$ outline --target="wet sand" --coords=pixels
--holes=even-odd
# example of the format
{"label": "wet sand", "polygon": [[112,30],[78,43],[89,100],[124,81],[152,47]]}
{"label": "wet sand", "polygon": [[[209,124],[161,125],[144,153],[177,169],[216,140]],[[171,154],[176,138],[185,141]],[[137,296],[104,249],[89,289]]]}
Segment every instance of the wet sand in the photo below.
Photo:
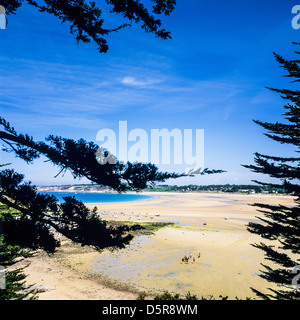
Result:
{"label": "wet sand", "polygon": [[[256,195],[213,193],[165,193],[145,192],[142,194],[154,196],[151,200],[133,201],[129,203],[123,202],[96,204],[86,204],[90,208],[97,207],[101,213],[101,218],[108,220],[146,222],[152,221],[173,222],[185,226],[203,227],[211,229],[237,231],[242,232],[246,230],[245,225],[250,222],[259,222],[256,216],[261,216],[256,207],[250,205],[256,203],[293,205],[293,197],[288,196],[262,195],[260,194]],[[102,214],[103,210],[106,214]]]}
{"label": "wet sand", "polygon": [[[242,299],[249,297],[256,298],[250,287],[264,291],[268,287],[274,287],[258,276],[261,268],[260,263],[264,261],[262,252],[250,245],[261,241],[261,238],[248,232],[245,225],[249,222],[259,222],[257,216],[261,215],[255,207],[248,205],[255,203],[267,203],[292,205],[293,197],[262,195],[223,194],[193,194],[154,194],[159,197],[148,201],[132,203],[128,209],[123,204],[111,204],[105,207],[110,211],[105,219],[123,220],[140,221],[172,221],[179,225],[175,228],[164,228],[148,239],[144,237],[135,240],[141,244],[118,253],[102,255],[93,265],[93,270],[111,277],[131,284],[137,288],[149,292],[162,292],[166,290],[185,294],[189,291],[199,297],[210,295],[217,297],[221,295],[233,299],[237,296]],[[187,263],[182,262],[182,257],[192,254],[192,259]]]}
{"label": "wet sand", "polygon": [[[155,198],[141,201],[98,204],[86,204],[91,208],[97,206],[103,219],[109,220],[142,222],[149,221],[171,221],[177,224],[173,227],[164,228],[149,236],[142,236],[135,238],[131,245],[125,249],[113,253],[107,251],[100,253],[90,250],[83,251],[80,247],[64,246],[58,250],[56,263],[61,264],[85,279],[77,279],[73,273],[71,292],[80,280],[89,281],[95,287],[103,285],[103,279],[108,279],[108,284],[115,283],[117,288],[122,286],[153,294],[166,291],[183,294],[189,292],[199,297],[213,295],[216,299],[221,295],[233,299],[237,297],[241,299],[248,297],[256,298],[250,287],[266,292],[266,288],[275,286],[258,277],[261,267],[260,263],[265,262],[261,250],[254,248],[251,244],[262,241],[259,237],[248,232],[246,228],[247,222],[258,221],[257,216],[262,216],[254,207],[247,205],[258,202],[272,204],[293,205],[293,198],[288,196],[208,193],[142,193],[151,195]],[[58,290],[54,290],[39,294],[42,299],[65,298]],[[121,295],[111,290],[109,299],[133,299],[138,296],[128,292]],[[78,299],[97,299],[96,291],[88,295],[78,292],[76,295]],[[182,262],[182,257],[192,254],[192,259],[187,263]],[[32,270],[31,279],[36,279],[37,270]],[[56,282],[56,288],[60,288],[61,282]],[[86,277],[94,277],[97,281],[92,279],[86,280]]]}

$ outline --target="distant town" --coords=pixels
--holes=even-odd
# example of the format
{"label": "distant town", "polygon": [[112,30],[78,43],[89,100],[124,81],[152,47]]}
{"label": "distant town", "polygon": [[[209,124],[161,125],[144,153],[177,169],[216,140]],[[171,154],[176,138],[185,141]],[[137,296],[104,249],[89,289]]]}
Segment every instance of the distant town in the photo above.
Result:
{"label": "distant town", "polygon": [[216,192],[239,193],[252,194],[259,193],[264,193],[268,194],[275,193],[275,194],[280,193],[282,194],[285,193],[284,189],[271,187],[267,186],[253,185],[236,185],[226,184],[224,185],[188,185],[184,186],[170,185],[172,186],[166,185],[159,185],[152,188],[148,188],[147,191],[168,192]]}
{"label": "distant town", "polygon": [[[283,194],[285,193],[284,189],[271,187],[267,186],[253,185],[236,185],[227,184],[223,185],[187,185],[183,186],[173,185],[159,185],[147,188],[143,191],[154,192],[213,192],[234,193],[253,194],[257,193],[270,194]],[[80,184],[76,185],[72,185],[50,186],[44,186],[38,187],[38,191],[45,192],[115,192],[114,190],[108,187],[100,185],[90,184]]]}

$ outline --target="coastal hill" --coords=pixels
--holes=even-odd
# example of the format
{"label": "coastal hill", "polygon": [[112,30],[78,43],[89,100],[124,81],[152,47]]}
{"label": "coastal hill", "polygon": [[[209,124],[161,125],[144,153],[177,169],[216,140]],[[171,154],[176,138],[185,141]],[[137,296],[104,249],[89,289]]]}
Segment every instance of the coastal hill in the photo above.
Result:
{"label": "coastal hill", "polygon": [[[236,193],[255,194],[253,193],[276,194],[283,194],[284,190],[279,188],[269,187],[271,186],[249,185],[236,185],[226,184],[224,185],[187,185],[183,186],[173,185],[159,185],[152,187],[147,188],[143,191],[164,192],[215,192]],[[78,184],[74,185],[70,185],[42,186],[37,187],[38,191],[43,192],[115,192],[109,187],[100,185],[92,184]]]}
{"label": "coastal hill", "polygon": [[114,191],[110,188],[106,186],[91,184],[81,184],[79,185],[73,185],[43,186],[37,187],[37,190],[41,192],[112,192]]}

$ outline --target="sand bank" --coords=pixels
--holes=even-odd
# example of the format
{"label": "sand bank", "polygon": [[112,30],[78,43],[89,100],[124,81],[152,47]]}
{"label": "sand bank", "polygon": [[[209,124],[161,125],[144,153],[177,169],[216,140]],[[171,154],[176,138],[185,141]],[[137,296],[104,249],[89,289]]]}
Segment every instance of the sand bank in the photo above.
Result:
{"label": "sand bank", "polygon": [[236,231],[246,231],[245,225],[249,222],[256,222],[260,221],[255,217],[261,215],[256,208],[249,204],[259,203],[293,205],[293,197],[287,196],[257,195],[234,194],[220,193],[174,193],[142,192],[146,195],[152,195],[154,199],[140,201],[108,203],[100,204],[86,204],[91,208],[97,206],[100,212],[106,211],[107,214],[101,215],[103,219],[112,220],[123,221],[127,220],[139,222],[146,221],[169,221],[188,226],[203,227],[212,229]]}
{"label": "sand bank", "polygon": [[[100,253],[87,249],[65,243],[52,258],[38,257],[28,269],[28,281],[55,287],[55,289],[40,294],[40,299],[135,299],[137,294],[117,291],[102,284],[104,279],[109,286],[113,284],[151,293],[162,292],[166,290],[183,294],[189,291],[199,297],[213,294],[216,298],[222,295],[232,299],[237,298],[256,297],[249,287],[264,291],[273,286],[259,277],[261,262],[265,262],[261,251],[250,245],[261,240],[258,236],[250,234],[245,227],[248,222],[258,221],[256,216],[262,215],[248,204],[258,203],[293,205],[293,198],[287,196],[193,193],[189,194],[169,193],[148,193],[156,197],[149,200],[118,203],[88,204],[92,209],[96,204],[100,212],[105,211],[102,219],[122,221],[126,220],[139,222],[152,221],[171,221],[177,223],[177,227],[161,229],[151,236],[137,237],[128,248],[113,253],[109,252]],[[182,262],[182,256],[192,254],[192,259],[187,263]]]}

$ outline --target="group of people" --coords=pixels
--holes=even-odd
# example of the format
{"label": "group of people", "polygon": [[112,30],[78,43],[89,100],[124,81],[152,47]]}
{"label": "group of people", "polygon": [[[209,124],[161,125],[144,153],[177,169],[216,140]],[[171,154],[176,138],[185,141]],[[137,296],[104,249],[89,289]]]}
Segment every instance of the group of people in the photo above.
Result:
{"label": "group of people", "polygon": [[[195,263],[195,256],[194,258],[191,252],[189,256],[186,256],[186,255],[182,258],[182,262],[184,263],[188,263],[190,259],[191,260],[192,258],[192,262]],[[200,253],[199,253],[197,258],[200,258]]]}

